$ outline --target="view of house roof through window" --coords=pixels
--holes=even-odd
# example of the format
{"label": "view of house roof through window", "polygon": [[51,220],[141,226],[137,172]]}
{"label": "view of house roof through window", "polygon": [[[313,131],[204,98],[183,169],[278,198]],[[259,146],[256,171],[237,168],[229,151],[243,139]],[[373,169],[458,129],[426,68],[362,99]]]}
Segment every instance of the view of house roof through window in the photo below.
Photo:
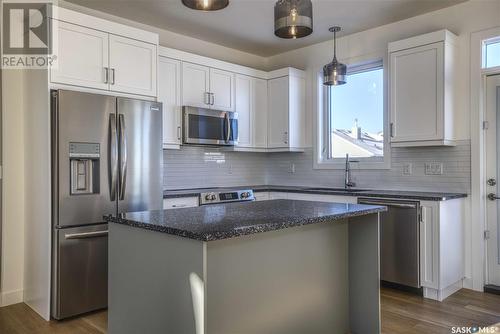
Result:
{"label": "view of house roof through window", "polygon": [[331,129],[330,141],[331,153],[332,158],[345,158],[346,154],[352,157],[364,158],[375,157],[382,157],[384,153],[384,128],[383,124],[384,115],[383,68],[377,67],[348,75],[348,84],[332,87],[330,111]]}

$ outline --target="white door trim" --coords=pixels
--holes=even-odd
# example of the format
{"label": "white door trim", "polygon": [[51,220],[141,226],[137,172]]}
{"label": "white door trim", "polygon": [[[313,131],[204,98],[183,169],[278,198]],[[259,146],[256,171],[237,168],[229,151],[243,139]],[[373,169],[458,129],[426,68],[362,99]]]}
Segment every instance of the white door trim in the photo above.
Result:
{"label": "white door trim", "polygon": [[485,137],[482,128],[483,122],[485,118],[484,101],[485,79],[487,71],[482,69],[482,47],[483,41],[500,35],[500,27],[471,33],[470,48],[471,65],[470,70],[470,81],[471,149],[471,215],[469,218],[469,225],[474,224],[474,226],[469,226],[472,241],[470,239],[471,255],[471,274],[472,282],[465,280],[465,287],[479,291],[483,291],[485,282],[486,256],[486,246],[484,240],[484,234],[486,223],[486,210],[485,191],[486,177],[485,168],[486,164],[485,155]]}

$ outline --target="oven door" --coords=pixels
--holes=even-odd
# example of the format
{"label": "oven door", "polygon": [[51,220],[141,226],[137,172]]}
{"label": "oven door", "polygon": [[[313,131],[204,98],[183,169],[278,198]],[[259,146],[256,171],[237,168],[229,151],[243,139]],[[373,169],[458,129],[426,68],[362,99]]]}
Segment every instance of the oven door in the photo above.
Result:
{"label": "oven door", "polygon": [[238,140],[238,114],[234,112],[229,112],[190,107],[183,107],[183,144],[232,146],[236,145]]}

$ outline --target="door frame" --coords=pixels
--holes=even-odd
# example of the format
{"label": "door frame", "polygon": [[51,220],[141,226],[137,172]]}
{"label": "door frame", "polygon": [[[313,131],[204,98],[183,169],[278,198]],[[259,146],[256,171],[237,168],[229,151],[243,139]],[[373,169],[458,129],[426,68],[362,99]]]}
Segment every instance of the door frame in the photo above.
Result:
{"label": "door frame", "polygon": [[485,108],[486,76],[500,73],[500,67],[488,69],[483,69],[483,53],[485,41],[500,36],[500,27],[481,31],[470,34],[470,112],[471,118],[470,122],[471,140],[471,196],[469,222],[467,228],[466,235],[470,233],[471,240],[466,240],[470,248],[469,260],[466,254],[466,265],[471,264],[466,270],[466,277],[469,272],[470,277],[464,280],[464,287],[483,292],[486,279],[486,244],[484,238],[484,233],[486,229],[486,183],[487,179],[486,172],[485,132],[483,128],[486,112]]}

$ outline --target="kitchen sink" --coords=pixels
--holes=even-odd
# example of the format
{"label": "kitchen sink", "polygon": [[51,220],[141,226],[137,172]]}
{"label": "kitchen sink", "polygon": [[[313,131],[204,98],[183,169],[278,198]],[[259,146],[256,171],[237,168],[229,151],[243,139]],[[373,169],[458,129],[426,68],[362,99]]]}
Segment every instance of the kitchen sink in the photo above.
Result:
{"label": "kitchen sink", "polygon": [[308,190],[315,191],[332,191],[345,192],[354,193],[361,192],[365,192],[369,190],[365,189],[354,189],[336,188],[332,188],[321,187],[317,188],[308,188]]}

